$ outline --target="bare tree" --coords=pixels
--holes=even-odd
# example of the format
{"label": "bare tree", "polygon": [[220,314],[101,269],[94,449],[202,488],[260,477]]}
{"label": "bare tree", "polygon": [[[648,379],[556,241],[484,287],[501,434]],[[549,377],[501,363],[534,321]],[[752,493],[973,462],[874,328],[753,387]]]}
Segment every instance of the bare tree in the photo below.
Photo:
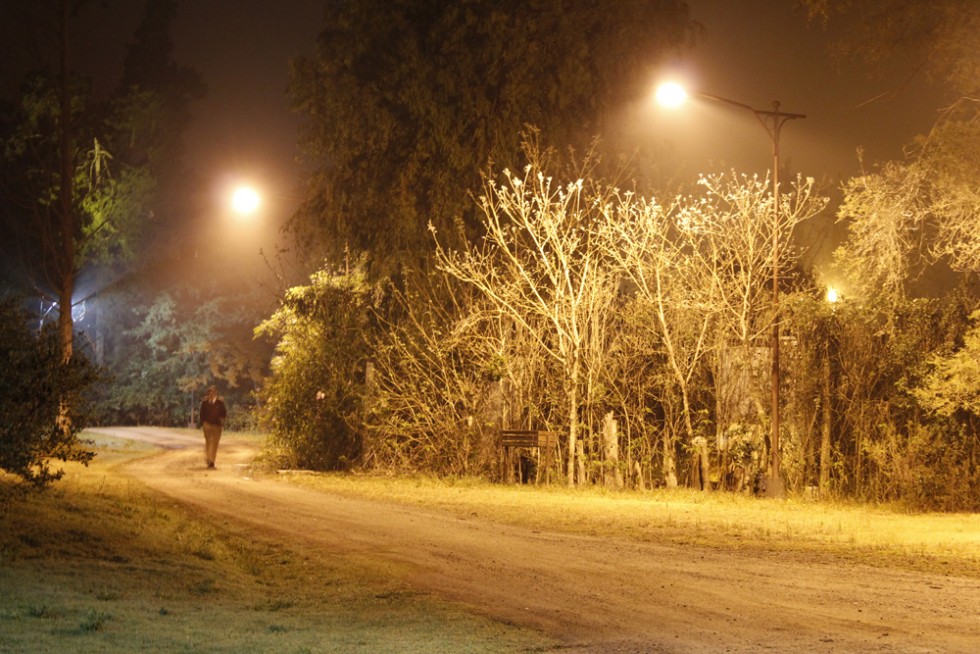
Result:
{"label": "bare tree", "polygon": [[[695,439],[694,410],[691,400],[691,384],[701,365],[710,341],[709,330],[716,315],[706,304],[707,293],[701,282],[696,259],[700,251],[698,230],[689,230],[684,224],[686,217],[680,202],[666,207],[654,201],[626,194],[619,196],[615,207],[609,207],[609,218],[604,225],[608,240],[616,246],[610,250],[635,290],[636,301],[653,318],[647,340],[654,343],[654,348],[663,358],[681,404],[680,414],[688,441]],[[663,473],[666,484],[672,488],[678,484],[676,457],[677,435],[667,428],[663,444]],[[667,390],[662,398],[663,403],[676,394]]]}
{"label": "bare tree", "polygon": [[449,275],[475,287],[485,298],[490,308],[512,321],[515,328],[530,336],[561,370],[567,424],[567,482],[575,484],[575,460],[579,436],[580,412],[588,362],[598,360],[590,350],[607,342],[592,335],[609,318],[618,292],[620,274],[610,261],[605,244],[592,225],[600,218],[596,208],[605,204],[604,191],[580,179],[562,185],[550,175],[548,155],[532,144],[524,149],[529,162],[521,175],[504,170],[502,184],[488,177],[480,203],[485,234],[481,241],[467,243],[461,251],[448,251],[437,244],[436,265]]}
{"label": "bare tree", "polygon": [[[617,261],[636,289],[636,300],[647,307],[653,319],[652,337],[672,379],[689,445],[697,436],[692,386],[704,373],[709,354],[719,351],[732,343],[747,349],[769,331],[773,314],[768,286],[773,264],[772,237],[775,229],[781,242],[786,242],[796,224],[823,208],[823,201],[812,196],[813,181],[798,179],[793,192],[781,196],[782,205],[775,223],[770,185],[766,179],[717,175],[699,179],[701,193],[677,198],[669,205],[624,195],[606,225]],[[664,449],[664,473],[668,485],[676,485],[675,437],[667,437]],[[785,248],[779,252],[781,269],[788,269],[793,253]],[[757,397],[755,402],[759,416],[764,414],[763,402]],[[751,357],[739,357],[742,362],[749,362]]]}
{"label": "bare tree", "polygon": [[498,387],[507,354],[508,330],[500,315],[487,310],[473,291],[446,277],[409,278],[409,290],[393,292],[394,315],[384,318],[384,335],[375,347],[373,363],[376,373],[369,386],[372,390],[369,405],[369,434],[365,456],[375,465],[399,469],[427,469],[456,475],[486,473],[493,460],[491,433],[495,433],[502,406]]}

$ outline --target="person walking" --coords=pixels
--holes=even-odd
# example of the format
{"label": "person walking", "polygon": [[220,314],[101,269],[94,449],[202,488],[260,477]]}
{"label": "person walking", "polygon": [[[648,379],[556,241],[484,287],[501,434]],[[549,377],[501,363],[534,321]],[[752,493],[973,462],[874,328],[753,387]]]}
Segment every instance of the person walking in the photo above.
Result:
{"label": "person walking", "polygon": [[226,409],[223,399],[218,396],[216,387],[212,385],[208,389],[207,393],[201,405],[199,415],[199,426],[202,426],[205,440],[205,455],[208,468],[214,468],[217,450],[226,416]]}

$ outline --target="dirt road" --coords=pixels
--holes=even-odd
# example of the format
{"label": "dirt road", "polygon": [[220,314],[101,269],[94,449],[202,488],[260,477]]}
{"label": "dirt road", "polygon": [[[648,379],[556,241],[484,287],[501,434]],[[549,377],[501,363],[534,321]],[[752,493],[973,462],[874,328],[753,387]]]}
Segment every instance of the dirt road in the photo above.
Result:
{"label": "dirt road", "polygon": [[972,579],[873,568],[841,562],[808,561],[804,555],[769,556],[540,532],[395,505],[332,496],[277,481],[247,478],[243,466],[256,452],[229,439],[222,446],[218,470],[204,469],[201,438],[153,428],[98,429],[113,436],[145,441],[161,448],[161,454],[128,464],[128,472],[158,491],[280,537],[284,542],[304,540],[342,554],[384,562],[410,585],[464,604],[481,613],[546,632],[566,644],[560,651],[601,653],[612,652],[980,652],[980,583]]}

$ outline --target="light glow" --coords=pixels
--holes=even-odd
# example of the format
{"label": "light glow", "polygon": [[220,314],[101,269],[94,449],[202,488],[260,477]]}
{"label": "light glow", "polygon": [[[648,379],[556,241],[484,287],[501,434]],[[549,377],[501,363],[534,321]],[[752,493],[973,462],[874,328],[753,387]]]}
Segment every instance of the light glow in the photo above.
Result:
{"label": "light glow", "polygon": [[231,199],[231,204],[232,208],[236,213],[246,215],[255,213],[258,209],[261,203],[261,198],[257,191],[251,187],[243,186],[234,190]]}
{"label": "light glow", "polygon": [[827,289],[825,298],[827,302],[833,304],[839,301],[839,294],[836,288],[830,285]]}
{"label": "light glow", "polygon": [[679,83],[673,82],[665,82],[658,86],[655,93],[655,97],[658,104],[668,108],[676,108],[683,104],[689,97],[687,91]]}

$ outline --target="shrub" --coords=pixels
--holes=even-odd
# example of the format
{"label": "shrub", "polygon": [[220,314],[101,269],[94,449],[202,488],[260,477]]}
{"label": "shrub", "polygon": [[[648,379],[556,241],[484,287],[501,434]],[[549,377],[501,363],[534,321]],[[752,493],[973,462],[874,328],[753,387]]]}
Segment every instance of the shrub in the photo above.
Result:
{"label": "shrub", "polygon": [[0,468],[39,488],[43,487],[62,476],[62,470],[53,471],[49,463],[51,459],[86,463],[95,455],[85,449],[76,436],[85,425],[87,404],[82,393],[96,380],[96,371],[83,356],[77,355],[63,363],[58,331],[52,324],[35,333],[29,325],[30,317],[14,297],[1,297],[0,302],[0,376]]}

